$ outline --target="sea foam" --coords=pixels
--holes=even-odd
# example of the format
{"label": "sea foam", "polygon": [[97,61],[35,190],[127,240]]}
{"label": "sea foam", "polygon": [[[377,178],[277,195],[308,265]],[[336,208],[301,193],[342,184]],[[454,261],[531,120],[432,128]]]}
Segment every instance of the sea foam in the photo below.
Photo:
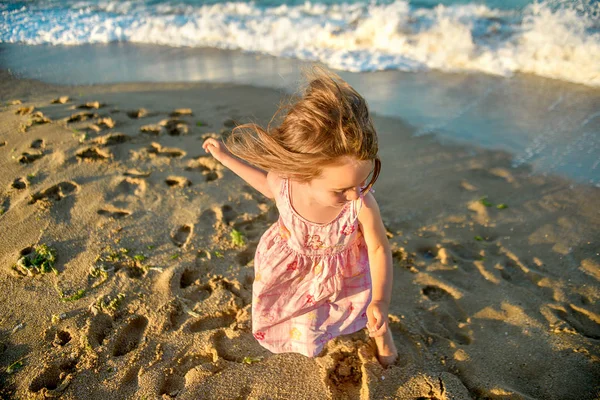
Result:
{"label": "sea foam", "polygon": [[360,3],[326,4],[311,2],[295,5],[264,6],[253,3],[232,2],[198,5],[186,3],[148,3],[133,1],[87,1],[67,3],[47,1],[31,3],[0,3],[0,42],[35,44],[73,45],[88,43],[128,42],[180,46],[233,49],[322,62],[334,68],[357,72],[393,69],[412,71],[427,69],[460,72],[479,72],[507,76],[520,72],[600,87],[600,27],[598,23],[598,5],[580,9],[573,7],[552,7],[545,3],[533,3],[521,10],[499,10],[473,4],[419,8],[401,0],[385,3]]}

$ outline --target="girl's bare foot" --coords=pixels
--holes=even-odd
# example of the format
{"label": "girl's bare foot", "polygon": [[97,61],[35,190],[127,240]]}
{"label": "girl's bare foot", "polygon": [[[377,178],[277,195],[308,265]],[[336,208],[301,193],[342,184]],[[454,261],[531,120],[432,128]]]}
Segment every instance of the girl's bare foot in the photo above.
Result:
{"label": "girl's bare foot", "polygon": [[391,334],[391,331],[388,329],[384,335],[379,337],[375,337],[375,340],[377,348],[377,356],[378,360],[383,367],[386,368],[391,365],[394,364],[398,357],[398,353]]}

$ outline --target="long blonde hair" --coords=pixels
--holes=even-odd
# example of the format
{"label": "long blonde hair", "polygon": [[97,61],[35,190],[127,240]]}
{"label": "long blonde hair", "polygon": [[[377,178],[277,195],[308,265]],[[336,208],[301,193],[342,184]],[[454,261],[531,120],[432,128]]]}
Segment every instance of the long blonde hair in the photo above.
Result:
{"label": "long blonde hair", "polygon": [[[370,181],[364,189],[370,189],[378,177],[381,167],[381,163],[378,156],[378,140],[365,99],[340,77],[331,72],[319,67],[313,67],[312,71],[305,71],[303,75],[308,82],[299,99],[281,106],[265,130],[253,122],[235,127],[225,144],[234,155],[258,167],[301,182],[307,182],[319,176],[324,167],[339,163],[341,157],[349,156],[359,160],[374,160],[375,165]],[[271,124],[285,110],[285,115],[279,126],[271,128]]]}

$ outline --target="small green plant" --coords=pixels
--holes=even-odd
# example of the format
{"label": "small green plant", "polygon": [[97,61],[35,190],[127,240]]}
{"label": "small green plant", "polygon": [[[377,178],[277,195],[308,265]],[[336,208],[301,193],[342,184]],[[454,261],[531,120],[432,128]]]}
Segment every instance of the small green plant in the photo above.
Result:
{"label": "small green plant", "polygon": [[125,297],[125,293],[120,293],[115,297],[111,299],[108,295],[106,298],[102,297],[97,300],[95,307],[99,310],[114,312],[118,309],[122,302]]}
{"label": "small green plant", "polygon": [[[99,265],[95,266],[90,267],[90,276],[93,278],[101,278],[96,282],[92,285],[92,289],[100,285],[105,282],[108,278],[108,272],[111,270],[107,270],[104,265]],[[100,261],[100,257],[99,255],[96,261]]]}
{"label": "small green plant", "polygon": [[22,360],[17,360],[6,368],[6,373],[8,374],[12,374],[16,372],[22,368],[24,364]]}
{"label": "small green plant", "polygon": [[61,299],[62,302],[68,302],[75,301],[82,298],[85,295],[86,291],[85,289],[79,289],[77,292],[70,296],[65,296],[63,292],[61,291],[59,292]]}
{"label": "small green plant", "polygon": [[154,249],[155,246],[153,245],[149,245],[148,244],[147,249],[150,250]]}
{"label": "small green plant", "polygon": [[196,124],[197,127],[200,127],[205,125],[204,122],[200,121],[197,121]]}
{"label": "small green plant", "polygon": [[220,251],[215,251],[214,253],[217,258],[224,258],[223,252],[222,254]]}
{"label": "small green plant", "polygon": [[499,204],[495,207],[498,209],[504,209],[508,208],[508,205],[504,203],[500,203],[502,204]]}
{"label": "small green plant", "polygon": [[2,215],[6,212],[5,211],[4,207],[0,207],[0,215]]}
{"label": "small green plant", "polygon": [[56,253],[54,249],[44,244],[36,245],[33,250],[29,253],[21,256],[13,268],[27,275],[32,275],[38,273],[42,274],[52,272],[58,275],[58,271],[54,267],[56,259]]}
{"label": "small green plant", "polygon": [[250,364],[258,362],[259,362],[265,357],[260,356],[254,357],[247,356],[243,358],[243,363]]}
{"label": "small green plant", "polygon": [[473,238],[477,241],[483,241],[484,239],[480,236],[478,235]]}
{"label": "small green plant", "polygon": [[230,235],[232,242],[235,246],[241,247],[245,246],[246,242],[245,237],[242,235],[243,234],[235,229],[234,228],[230,234]]}
{"label": "small green plant", "polygon": [[482,204],[486,207],[490,207],[494,205],[489,201],[487,200],[487,196],[485,196],[481,198],[480,197],[479,202]]}
{"label": "small green plant", "polygon": [[172,260],[178,259],[181,256],[177,253],[172,254],[170,257]]}
{"label": "small green plant", "polygon": [[146,260],[148,258],[145,255],[141,254],[138,254],[134,255],[133,259],[139,262],[142,262]]}

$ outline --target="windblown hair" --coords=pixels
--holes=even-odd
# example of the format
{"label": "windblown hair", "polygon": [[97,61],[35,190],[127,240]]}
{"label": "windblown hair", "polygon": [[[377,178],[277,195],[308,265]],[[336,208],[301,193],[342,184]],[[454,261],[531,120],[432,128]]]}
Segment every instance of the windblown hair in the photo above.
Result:
{"label": "windblown hair", "polygon": [[[244,124],[236,127],[225,143],[231,153],[262,169],[275,172],[282,176],[301,182],[308,182],[320,175],[324,167],[339,164],[341,157],[349,156],[358,160],[374,160],[374,170],[364,191],[369,190],[377,179],[381,168],[378,152],[377,136],[364,98],[338,76],[324,69],[315,67],[312,71],[303,73],[308,82],[298,101],[282,105],[265,130],[255,123]],[[270,128],[273,121],[285,111],[284,119],[278,127]]]}

